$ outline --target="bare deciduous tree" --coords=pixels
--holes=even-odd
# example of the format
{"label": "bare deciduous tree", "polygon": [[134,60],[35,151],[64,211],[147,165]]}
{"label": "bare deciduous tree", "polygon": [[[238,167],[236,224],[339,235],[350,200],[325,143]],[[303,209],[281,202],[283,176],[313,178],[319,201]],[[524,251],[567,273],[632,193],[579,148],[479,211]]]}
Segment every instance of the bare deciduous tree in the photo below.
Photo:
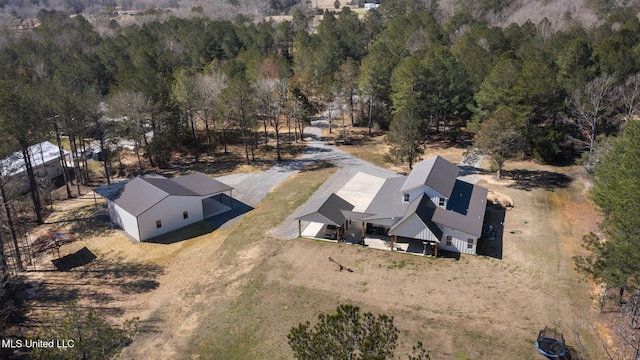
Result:
{"label": "bare deciduous tree", "polygon": [[[263,113],[270,125],[274,129],[275,133],[277,160],[281,161],[280,145],[279,136],[286,104],[288,99],[288,79],[278,78],[264,78],[257,84],[257,89]],[[266,124],[265,121],[265,145],[267,141]]]}
{"label": "bare deciduous tree", "polygon": [[580,133],[585,139],[590,153],[594,152],[594,147],[597,135],[604,124],[610,121],[609,117],[614,109],[615,95],[614,78],[608,75],[603,75],[593,80],[587,84],[583,90],[579,90],[574,93],[570,99],[570,103],[575,115],[575,123]]}
{"label": "bare deciduous tree", "polygon": [[[210,127],[211,123],[215,131],[216,124],[215,119],[213,119],[215,106],[218,101],[221,91],[225,88],[229,78],[223,73],[216,71],[214,71],[208,74],[196,74],[194,81],[194,86],[196,106],[199,110],[199,113],[204,122],[207,141],[207,145],[212,146],[211,140]],[[209,122],[210,118],[213,122]]]}
{"label": "bare deciduous tree", "polygon": [[[146,114],[150,111],[151,105],[151,100],[145,95],[139,92],[128,90],[122,90],[113,94],[108,101],[108,112],[114,117],[122,117],[128,129],[128,136],[134,143],[134,150],[137,157],[140,172],[144,169],[140,152],[141,145],[144,143],[145,147],[148,147],[148,140],[145,134],[145,126]],[[147,150],[149,162],[153,166],[152,158]]]}
{"label": "bare deciduous tree", "polygon": [[620,96],[625,113],[625,122],[633,119],[637,116],[640,111],[640,73],[630,76],[624,84],[619,87]]}

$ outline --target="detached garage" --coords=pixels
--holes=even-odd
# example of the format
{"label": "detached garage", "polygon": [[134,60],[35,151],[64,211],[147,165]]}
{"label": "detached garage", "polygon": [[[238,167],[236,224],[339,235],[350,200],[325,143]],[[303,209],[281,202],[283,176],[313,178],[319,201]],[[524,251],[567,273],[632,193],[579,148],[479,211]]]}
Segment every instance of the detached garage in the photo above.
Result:
{"label": "detached garage", "polygon": [[185,176],[171,179],[156,175],[141,176],[128,181],[113,184],[93,189],[107,200],[111,222],[117,225],[133,238],[138,241],[144,241],[202,220],[208,217],[227,211],[231,209],[231,192],[233,188],[223,183],[201,173],[196,173]]}

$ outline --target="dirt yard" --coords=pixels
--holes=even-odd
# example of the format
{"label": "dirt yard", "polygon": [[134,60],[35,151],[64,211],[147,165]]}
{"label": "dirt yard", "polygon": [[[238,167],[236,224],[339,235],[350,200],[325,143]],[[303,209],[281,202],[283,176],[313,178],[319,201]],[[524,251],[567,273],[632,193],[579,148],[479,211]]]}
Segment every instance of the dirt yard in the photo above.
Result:
{"label": "dirt yard", "polygon": [[[577,167],[555,168],[526,163],[509,163],[502,181],[490,174],[482,175],[479,184],[513,200],[513,208],[506,211],[503,231],[497,240],[501,257],[469,256],[436,259],[305,239],[281,240],[267,234],[300,205],[335,171],[331,167],[305,171],[290,177],[233,228],[213,231],[205,222],[184,232],[172,233],[154,243],[133,243],[118,231],[106,228],[100,204],[94,205],[93,198],[77,199],[63,206],[49,220],[53,226],[74,231],[81,241],[62,247],[61,256],[75,254],[76,268],[63,272],[54,271],[50,261],[58,255],[52,254],[39,260],[40,271],[27,272],[24,277],[31,286],[24,294],[38,294],[29,300],[31,325],[36,325],[41,311],[57,311],[69,299],[78,298],[82,305],[100,308],[116,322],[138,316],[142,321],[141,331],[121,358],[222,359],[260,359],[293,358],[285,339],[290,328],[306,320],[314,322],[320,312],[332,312],[339,303],[354,303],[366,311],[393,315],[400,332],[398,355],[407,353],[415,342],[422,341],[434,359],[540,359],[534,345],[537,332],[545,326],[557,326],[564,334],[569,346],[577,350],[586,349],[594,360],[603,358],[592,327],[594,317],[589,285],[575,271],[570,257],[580,253],[580,239],[588,230],[595,230],[597,215],[585,195],[584,173]],[[443,148],[440,154],[453,161],[462,157],[461,149]],[[339,272],[328,256],[353,269],[354,273]],[[87,250],[97,258],[83,265]],[[172,242],[177,237],[189,240]],[[64,219],[85,219],[68,222]]]}

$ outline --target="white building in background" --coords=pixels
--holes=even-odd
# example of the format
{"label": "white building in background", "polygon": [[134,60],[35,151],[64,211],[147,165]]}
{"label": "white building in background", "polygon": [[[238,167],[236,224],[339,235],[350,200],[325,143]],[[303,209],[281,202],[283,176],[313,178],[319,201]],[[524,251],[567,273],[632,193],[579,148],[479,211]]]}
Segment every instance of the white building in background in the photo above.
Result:
{"label": "white building in background", "polygon": [[[28,152],[31,160],[31,164],[37,181],[47,181],[51,182],[63,175],[63,167],[60,155],[60,148],[47,140],[38,144],[33,145],[28,148]],[[21,151],[17,151],[0,161],[1,178],[10,178],[6,186],[17,188],[20,192],[29,188],[29,182],[23,154]],[[62,153],[66,161],[69,156],[69,152],[62,148]]]}
{"label": "white building in background", "polygon": [[373,3],[365,3],[364,6],[364,8],[366,11],[373,10],[377,9],[379,6],[379,4]]}

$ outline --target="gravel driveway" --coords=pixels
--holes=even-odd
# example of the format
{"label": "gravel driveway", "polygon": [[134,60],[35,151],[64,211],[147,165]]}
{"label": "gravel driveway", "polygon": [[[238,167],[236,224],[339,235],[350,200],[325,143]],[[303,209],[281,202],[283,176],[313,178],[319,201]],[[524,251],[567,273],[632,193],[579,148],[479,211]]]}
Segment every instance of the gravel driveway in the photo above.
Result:
{"label": "gravel driveway", "polygon": [[[323,160],[330,161],[338,167],[336,173],[323,184],[319,188],[311,197],[310,200],[338,191],[345,184],[358,172],[364,172],[376,176],[386,178],[399,175],[391,171],[384,169],[362,160],[334,146],[329,145],[322,138],[322,128],[328,126],[327,121],[320,120],[312,121],[311,126],[305,129],[305,134],[307,137],[307,151],[302,157],[301,161],[318,161]],[[295,219],[308,202],[308,201],[297,209],[281,223],[281,225],[272,231],[272,235],[278,237],[286,239],[292,239],[298,237],[298,225]]]}
{"label": "gravel driveway", "polygon": [[[339,167],[336,173],[319,188],[311,197],[314,198],[336,192],[359,171],[365,172],[380,177],[390,177],[396,174],[355,157],[327,143],[322,137],[322,128],[328,126],[327,122],[323,120],[314,120],[305,130],[306,149],[298,159],[283,162],[265,171],[254,173],[241,173],[228,175],[216,178],[224,183],[234,187],[233,194],[234,198],[252,207],[258,203],[274,188],[293,174],[309,164],[319,161],[330,161]],[[273,231],[274,236],[289,239],[297,237],[297,223],[293,220],[306,203],[285,220],[278,228]],[[223,224],[222,228],[227,228],[238,222],[243,216],[239,216]]]}

